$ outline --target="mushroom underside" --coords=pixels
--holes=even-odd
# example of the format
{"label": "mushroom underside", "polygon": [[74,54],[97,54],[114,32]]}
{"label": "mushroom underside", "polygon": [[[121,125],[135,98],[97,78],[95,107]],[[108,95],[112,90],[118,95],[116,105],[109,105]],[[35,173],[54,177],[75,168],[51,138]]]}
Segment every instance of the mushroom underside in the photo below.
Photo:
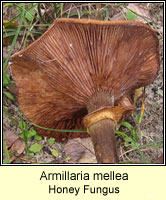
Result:
{"label": "mushroom underside", "polygon": [[[128,22],[101,23],[95,21],[89,22],[84,20],[76,21],[68,19],[64,20],[56,20],[46,33],[24,50],[17,53],[11,58],[13,77],[19,90],[18,99],[20,105],[27,118],[31,121],[41,126],[54,129],[88,129],[91,136],[96,147],[97,154],[100,153],[97,149],[101,149],[101,144],[98,146],[102,137],[100,132],[94,136],[94,131],[99,130],[97,127],[105,127],[106,129],[101,129],[103,135],[112,129],[112,142],[114,153],[116,144],[114,134],[114,129],[117,121],[113,122],[107,119],[101,119],[103,125],[96,121],[87,128],[82,120],[86,117],[100,110],[117,107],[113,110],[124,110],[119,118],[122,119],[123,115],[130,112],[133,108],[127,96],[137,88],[144,86],[152,82],[156,76],[159,68],[158,43],[158,39],[152,30],[145,25],[140,23]],[[60,141],[64,141],[69,138],[74,137],[87,137],[88,133],[61,133],[44,130],[37,128],[38,134],[56,138]],[[110,162],[106,157],[105,161],[101,158],[103,154],[98,155],[99,162]],[[114,111],[109,109],[110,114],[105,116],[114,116]],[[104,140],[102,145],[106,144],[106,140]],[[104,149],[108,149],[110,144]],[[112,156],[116,157],[115,152]]]}

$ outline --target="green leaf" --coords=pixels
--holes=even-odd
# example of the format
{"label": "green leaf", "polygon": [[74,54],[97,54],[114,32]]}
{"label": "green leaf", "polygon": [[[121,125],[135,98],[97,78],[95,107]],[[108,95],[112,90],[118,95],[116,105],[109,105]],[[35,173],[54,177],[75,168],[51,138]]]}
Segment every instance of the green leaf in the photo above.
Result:
{"label": "green leaf", "polygon": [[50,138],[49,140],[48,138],[48,142],[50,145],[54,144],[55,140],[55,138]]}
{"label": "green leaf", "polygon": [[9,164],[10,163],[8,159],[3,159],[3,164]]}
{"label": "green leaf", "polygon": [[36,153],[40,152],[42,148],[42,145],[37,143],[34,144],[33,143],[29,149],[31,152]]}
{"label": "green leaf", "polygon": [[59,7],[61,15],[62,18],[63,10],[64,3],[60,3],[60,7]]}
{"label": "green leaf", "polygon": [[154,145],[149,148],[154,149],[159,148],[163,146],[162,142],[161,144]]}
{"label": "green leaf", "polygon": [[133,141],[132,138],[128,137],[126,137],[123,139],[127,142],[132,142]]}
{"label": "green leaf", "polygon": [[3,74],[3,86],[9,85],[10,83],[10,78],[9,74]]}
{"label": "green leaf", "polygon": [[124,142],[124,145],[125,147],[129,147],[130,145],[128,142]]}
{"label": "green leaf", "polygon": [[36,134],[34,138],[36,140],[41,141],[42,139],[42,137]]}
{"label": "green leaf", "polygon": [[14,97],[10,92],[4,91],[3,92],[9,99],[14,100]]}
{"label": "green leaf", "polygon": [[47,23],[43,17],[41,11],[40,3],[38,3],[38,8],[37,6],[39,16],[42,22],[43,21],[46,25]]}
{"label": "green leaf", "polygon": [[133,137],[134,141],[138,142],[139,138],[138,136],[138,132],[139,131],[135,130],[133,132]]}
{"label": "green leaf", "polygon": [[13,3],[5,3],[4,5],[5,7],[12,6],[15,4]]}
{"label": "green leaf", "polygon": [[131,132],[133,131],[133,127],[130,123],[126,122],[123,122],[119,123],[123,126],[124,126],[129,129],[130,133]]}
{"label": "green leaf", "polygon": [[24,139],[24,133],[22,133],[21,132],[20,137]]}
{"label": "green leaf", "polygon": [[136,20],[137,15],[135,13],[128,9],[126,13],[126,16],[127,20]]}
{"label": "green leaf", "polygon": [[58,12],[58,11],[56,3],[53,3],[54,8],[54,12],[57,18]]}
{"label": "green leaf", "polygon": [[23,130],[27,130],[28,128],[27,124],[23,121],[20,121],[19,123],[19,127]]}
{"label": "green leaf", "polygon": [[140,118],[140,114],[137,114],[135,118],[137,123],[138,123]]}
{"label": "green leaf", "polygon": [[35,154],[32,152],[28,154],[30,155],[29,156],[33,158]]}
{"label": "green leaf", "polygon": [[131,146],[132,144],[132,149],[138,149],[140,145],[138,144],[140,143],[132,142]]}
{"label": "green leaf", "polygon": [[28,130],[27,138],[29,138],[36,135],[37,134],[35,130],[33,129],[29,131]]}
{"label": "green leaf", "polygon": [[51,154],[55,157],[58,157],[59,155],[59,153],[54,149],[50,151],[53,153]]}
{"label": "green leaf", "polygon": [[147,163],[147,161],[145,157],[143,152],[138,148],[137,150],[139,153],[143,162],[143,163]]}
{"label": "green leaf", "polygon": [[33,21],[35,14],[33,6],[31,9],[30,7],[29,11],[28,9],[25,15],[25,18],[29,20],[27,21],[31,21],[29,22]]}
{"label": "green leaf", "polygon": [[[11,42],[9,41],[10,39],[14,39],[11,36],[14,36],[15,35],[15,32],[14,31],[9,33],[5,33],[3,34],[3,44],[4,46],[7,46],[7,42],[10,42],[11,45],[12,41]],[[4,42],[6,43],[4,44]],[[8,43],[9,44],[9,43]]]}
{"label": "green leaf", "polygon": [[107,8],[105,8],[105,20],[108,20],[109,16],[109,9]]}
{"label": "green leaf", "polygon": [[134,142],[132,138],[127,136],[127,137],[124,138],[126,148],[127,147],[128,147]]}
{"label": "green leaf", "polygon": [[67,161],[71,160],[71,157],[67,157],[66,160]]}
{"label": "green leaf", "polygon": [[25,7],[25,3],[18,3],[16,4],[20,9],[24,9],[26,11],[24,8]]}
{"label": "green leaf", "polygon": [[117,130],[115,130],[115,133],[120,135],[125,138],[126,137],[128,137],[128,135],[121,131]]}

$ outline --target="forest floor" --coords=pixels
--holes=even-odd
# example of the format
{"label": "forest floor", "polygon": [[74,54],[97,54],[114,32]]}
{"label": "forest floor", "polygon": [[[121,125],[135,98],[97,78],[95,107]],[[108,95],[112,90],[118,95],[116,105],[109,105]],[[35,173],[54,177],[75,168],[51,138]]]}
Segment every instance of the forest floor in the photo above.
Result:
{"label": "forest floor", "polygon": [[[140,114],[142,106],[142,96],[136,101],[136,109],[131,116],[124,120],[133,126],[133,130],[137,130],[139,138],[137,142],[140,146],[139,150],[126,143],[118,134],[117,139],[117,145],[120,163],[152,163],[163,154],[163,94],[163,17],[163,3],[141,3],[136,4],[136,8],[131,7],[131,9],[138,9],[134,11],[141,16],[142,14],[142,19],[148,19],[148,23],[156,32],[159,39],[160,69],[154,82],[145,88],[145,108],[143,117],[140,124],[135,123],[135,118]],[[93,146],[90,138],[79,139],[79,138],[69,141],[65,144],[59,143],[53,140],[52,141],[45,138],[40,140],[36,140],[32,137],[28,139],[28,145],[29,147],[36,143],[42,147],[39,152],[32,152],[31,156],[27,158],[25,151],[25,145],[20,155],[17,151],[17,155],[12,155],[11,157],[10,163],[95,163],[96,159],[94,153]],[[56,6],[60,13],[60,17],[64,16],[69,17],[73,15],[74,18],[83,18],[115,20],[119,20],[133,17],[131,13],[127,11],[129,4],[107,3],[100,4],[84,3],[64,3],[62,10],[62,4],[58,3]],[[8,111],[3,113],[3,128],[4,132],[15,134],[19,136],[22,133],[22,129],[17,125],[12,122],[11,117],[19,123],[22,119],[29,127],[30,125],[26,118],[20,114],[19,107],[16,96],[17,91],[13,88],[5,85],[4,90],[12,94],[14,98],[13,99],[3,94],[3,104]],[[7,5],[3,4],[3,20],[10,20],[18,15],[18,5]],[[42,3],[41,8],[44,20],[51,23],[53,16],[52,7],[51,3]],[[24,33],[19,35],[17,42],[12,50],[12,54],[20,50],[22,46]],[[42,24],[41,19],[38,14],[36,7],[35,6],[32,15],[34,14],[37,19],[33,19],[32,23]],[[11,45],[3,46],[3,60],[8,56]],[[38,36],[31,34],[28,37],[26,46],[34,41]],[[120,126],[119,131],[128,132],[129,130]],[[12,82],[11,70],[7,70],[3,73],[9,74]],[[38,27],[34,30],[42,30],[44,31],[48,28],[42,27]],[[12,151],[12,148],[8,146],[8,151]],[[15,21],[19,24],[19,18]],[[142,22],[146,24],[147,20]],[[135,20],[139,20],[137,17]]]}

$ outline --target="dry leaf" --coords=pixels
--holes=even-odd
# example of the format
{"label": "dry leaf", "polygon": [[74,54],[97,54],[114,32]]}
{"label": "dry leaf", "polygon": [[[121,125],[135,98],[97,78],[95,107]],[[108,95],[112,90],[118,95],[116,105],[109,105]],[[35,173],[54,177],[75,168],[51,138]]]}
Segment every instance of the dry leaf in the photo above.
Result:
{"label": "dry leaf", "polygon": [[10,150],[13,154],[14,153],[15,156],[20,156],[23,152],[25,148],[25,143],[23,139],[20,138],[16,140],[12,146]]}
{"label": "dry leaf", "polygon": [[9,149],[10,147],[9,151],[13,154],[14,154],[14,155],[10,157],[10,161],[13,162],[16,158],[16,157],[20,156],[23,152],[25,148],[25,144],[24,140],[18,137],[18,135],[17,135],[11,131],[6,131],[4,134],[6,144]]}
{"label": "dry leaf", "polygon": [[8,87],[9,91],[16,96],[18,95],[18,88],[12,85],[11,85],[9,86]]}
{"label": "dry leaf", "polygon": [[111,18],[110,19],[111,21],[120,20],[125,20],[125,16],[123,12],[121,12],[116,14]]}
{"label": "dry leaf", "polygon": [[138,99],[143,95],[143,87],[139,88],[134,91],[134,105]]}
{"label": "dry leaf", "polygon": [[85,151],[81,158],[77,161],[80,163],[97,163],[97,162],[94,150],[93,144],[91,140],[91,138],[82,138],[81,140],[81,144],[85,147]]}
{"label": "dry leaf", "polygon": [[76,138],[68,141],[64,148],[65,153],[67,157],[71,157],[70,158],[69,162],[72,163],[74,162],[79,163],[97,163],[94,151],[93,145],[91,139],[92,138]]}
{"label": "dry leaf", "polygon": [[18,135],[17,136],[14,132],[10,131],[6,131],[5,133],[4,131],[4,135],[6,143],[8,148],[12,146],[13,143],[19,138]]}
{"label": "dry leaf", "polygon": [[70,162],[76,162],[81,158],[85,151],[85,147],[81,145],[81,139],[79,138],[75,138],[73,139],[67,140],[69,141],[65,144],[64,149],[64,151],[66,155],[66,156],[71,158]]}
{"label": "dry leaf", "polygon": [[154,162],[155,163],[161,163],[159,164],[163,163],[163,155],[161,155],[161,156],[157,158]]}
{"label": "dry leaf", "polygon": [[133,3],[129,3],[126,10],[126,8],[123,8],[123,11],[126,13],[128,9],[132,10],[133,11],[139,15],[140,15],[142,16],[137,16],[136,19],[136,21],[139,21],[144,23],[151,22],[151,16],[149,10],[145,8],[141,7],[137,4]]}

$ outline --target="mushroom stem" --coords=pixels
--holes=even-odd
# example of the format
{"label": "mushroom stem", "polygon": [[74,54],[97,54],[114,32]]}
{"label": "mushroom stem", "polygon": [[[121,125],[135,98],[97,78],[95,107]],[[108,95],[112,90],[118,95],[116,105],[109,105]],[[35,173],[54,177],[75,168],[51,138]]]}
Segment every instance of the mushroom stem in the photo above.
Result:
{"label": "mushroom stem", "polygon": [[114,131],[115,129],[115,124],[113,120],[109,119],[103,119],[93,124],[88,127],[88,132],[90,133],[94,147],[97,160],[98,163],[118,163],[118,158],[116,148],[116,139]]}

